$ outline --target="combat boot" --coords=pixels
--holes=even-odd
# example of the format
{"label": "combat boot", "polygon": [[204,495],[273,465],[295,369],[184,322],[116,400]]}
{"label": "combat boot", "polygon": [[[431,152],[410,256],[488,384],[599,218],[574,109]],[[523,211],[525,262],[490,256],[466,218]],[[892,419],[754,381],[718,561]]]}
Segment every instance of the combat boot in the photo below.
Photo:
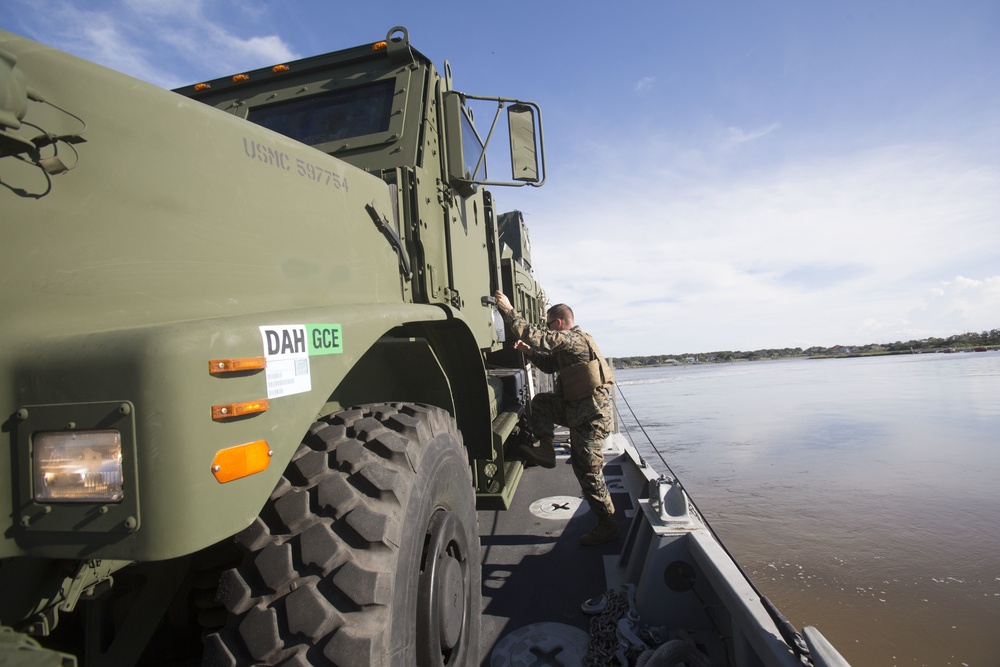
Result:
{"label": "combat boot", "polygon": [[619,529],[617,524],[613,517],[601,517],[597,526],[590,532],[581,537],[580,542],[581,545],[589,546],[602,544],[614,541],[619,538]]}
{"label": "combat boot", "polygon": [[556,454],[551,440],[547,439],[541,439],[536,445],[526,444],[520,446],[517,451],[524,457],[527,465],[535,465],[547,468],[554,468],[556,464]]}

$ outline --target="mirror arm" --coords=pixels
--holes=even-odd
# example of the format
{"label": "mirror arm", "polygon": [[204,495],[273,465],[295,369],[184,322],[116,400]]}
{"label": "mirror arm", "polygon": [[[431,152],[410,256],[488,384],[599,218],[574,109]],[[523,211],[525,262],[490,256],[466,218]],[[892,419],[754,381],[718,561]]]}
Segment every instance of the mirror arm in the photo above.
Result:
{"label": "mirror arm", "polygon": [[501,100],[498,100],[498,106],[493,120],[491,126],[483,143],[483,149],[472,174],[478,174],[479,170],[483,163],[492,137],[501,113],[505,106],[505,102]]}
{"label": "mirror arm", "polygon": [[463,93],[459,93],[463,100],[470,99],[497,102],[498,106],[496,113],[484,143],[482,152],[473,173],[477,173],[485,157],[487,148],[499,119],[501,111],[509,104],[519,104],[530,106],[538,116],[538,132],[539,162],[541,169],[541,179],[537,182],[513,182],[504,181],[476,180],[470,182],[482,185],[507,186],[524,187],[522,186],[540,187],[544,184],[546,176],[544,145],[541,110],[537,103],[493,96],[480,96]]}

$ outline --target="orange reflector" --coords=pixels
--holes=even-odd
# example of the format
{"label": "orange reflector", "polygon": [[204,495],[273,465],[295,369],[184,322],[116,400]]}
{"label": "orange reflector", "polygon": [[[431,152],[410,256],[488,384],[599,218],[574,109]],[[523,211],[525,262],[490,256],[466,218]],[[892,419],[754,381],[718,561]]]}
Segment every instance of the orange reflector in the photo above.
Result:
{"label": "orange reflector", "polygon": [[265,357],[252,357],[248,358],[218,359],[209,361],[209,372],[214,375],[244,371],[265,369],[266,365],[266,361]]}
{"label": "orange reflector", "polygon": [[244,82],[249,80],[249,75],[245,74],[237,74],[232,77],[232,82]]}
{"label": "orange reflector", "polygon": [[266,399],[259,400],[241,402],[229,404],[212,406],[212,419],[218,420],[261,413],[267,410],[270,402]]}
{"label": "orange reflector", "polygon": [[286,72],[290,70],[290,66],[283,64],[273,66],[271,70],[275,73],[281,73]]}
{"label": "orange reflector", "polygon": [[194,90],[197,91],[207,90],[211,88],[211,84],[207,83],[199,83],[194,86]]}
{"label": "orange reflector", "polygon": [[387,41],[380,41],[372,44],[372,51],[375,52],[383,51],[387,49]]}
{"label": "orange reflector", "polygon": [[229,403],[225,405],[212,405],[212,419],[228,419],[231,417],[241,417],[245,415],[253,415],[258,414],[267,410],[269,404],[267,398],[263,398],[258,401],[244,401],[241,403]]}
{"label": "orange reflector", "polygon": [[271,457],[271,451],[266,441],[261,440],[218,451],[213,461],[212,472],[219,483],[225,483],[267,470]]}

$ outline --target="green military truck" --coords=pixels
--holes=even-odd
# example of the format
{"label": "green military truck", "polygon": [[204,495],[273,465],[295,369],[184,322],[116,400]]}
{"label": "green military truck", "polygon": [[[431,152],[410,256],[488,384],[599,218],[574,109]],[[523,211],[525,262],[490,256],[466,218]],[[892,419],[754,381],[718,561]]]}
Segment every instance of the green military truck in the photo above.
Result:
{"label": "green military truck", "polygon": [[[527,232],[520,213],[499,214],[488,185],[541,185],[545,177],[539,107],[527,101],[470,96],[453,89],[448,65],[442,73],[410,45],[406,29],[394,27],[383,41],[167,91],[8,33],[0,32],[0,382],[4,451],[0,458],[0,664],[125,664],[477,665],[481,584],[476,509],[508,506],[522,467],[510,454],[535,380],[505,338],[492,295],[501,288],[528,317],[540,324],[545,296],[532,277]],[[509,136],[509,180],[489,181],[485,147]],[[475,102],[496,109],[489,131],[476,131],[471,110]]]}

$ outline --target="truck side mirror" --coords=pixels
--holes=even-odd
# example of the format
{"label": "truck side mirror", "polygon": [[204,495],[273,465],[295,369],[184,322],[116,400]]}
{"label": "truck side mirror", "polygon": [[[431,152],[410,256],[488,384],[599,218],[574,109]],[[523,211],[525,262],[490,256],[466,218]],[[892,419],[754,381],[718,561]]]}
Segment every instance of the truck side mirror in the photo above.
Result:
{"label": "truck side mirror", "polygon": [[463,100],[459,93],[448,91],[444,97],[444,120],[447,138],[447,174],[449,182],[463,196],[471,196],[475,191],[478,180],[475,175],[485,174],[485,147],[480,144],[470,123],[463,110]]}
{"label": "truck side mirror", "polygon": [[536,139],[536,129],[534,112],[531,106],[524,104],[514,104],[507,107],[508,125],[510,142],[512,173],[513,180],[529,183],[539,183],[539,170]]}
{"label": "truck side mirror", "polygon": [[[463,196],[468,196],[475,191],[476,185],[519,186],[539,187],[545,181],[544,143],[540,108],[534,103],[507,98],[481,97],[447,90],[443,96],[443,117],[446,139],[445,156],[449,183]],[[504,109],[507,109],[512,177],[510,181],[494,181],[487,178],[487,151]],[[468,104],[470,100],[495,104],[495,114],[484,137],[473,125],[472,111]]]}

